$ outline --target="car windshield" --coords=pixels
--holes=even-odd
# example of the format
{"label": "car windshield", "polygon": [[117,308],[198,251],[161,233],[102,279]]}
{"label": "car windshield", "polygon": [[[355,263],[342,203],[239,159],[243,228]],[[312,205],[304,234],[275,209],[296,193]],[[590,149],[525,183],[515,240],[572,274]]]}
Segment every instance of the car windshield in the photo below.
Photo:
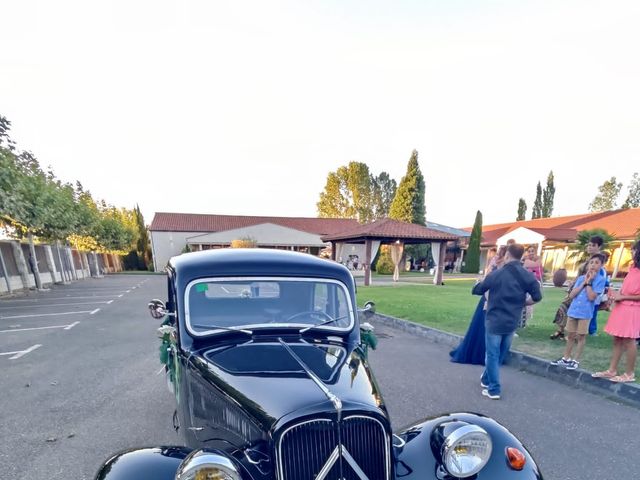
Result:
{"label": "car windshield", "polygon": [[186,291],[186,320],[188,331],[197,336],[227,332],[233,329],[248,329],[292,327],[300,330],[306,327],[318,325],[318,329],[345,331],[352,329],[354,316],[348,291],[344,284],[333,280],[297,278],[225,278],[223,279],[202,279],[190,283]]}

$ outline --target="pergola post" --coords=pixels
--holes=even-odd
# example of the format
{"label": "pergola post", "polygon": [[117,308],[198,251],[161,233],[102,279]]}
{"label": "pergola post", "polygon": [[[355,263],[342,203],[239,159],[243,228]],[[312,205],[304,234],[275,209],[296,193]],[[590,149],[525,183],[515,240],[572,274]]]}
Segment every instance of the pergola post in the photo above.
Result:
{"label": "pergola post", "polygon": [[369,286],[371,282],[371,255],[372,245],[370,239],[365,239],[365,251],[364,274],[364,285]]}
{"label": "pergola post", "polygon": [[443,281],[444,261],[446,253],[446,242],[440,242],[440,248],[439,257],[437,261],[437,265],[435,275],[434,283],[437,285],[442,285]]}
{"label": "pergola post", "polygon": [[[622,257],[625,249],[625,242],[621,242],[620,245],[617,250],[619,250],[618,255],[612,275],[611,279],[614,280],[617,276]],[[615,254],[615,249],[614,251],[614,256]]]}

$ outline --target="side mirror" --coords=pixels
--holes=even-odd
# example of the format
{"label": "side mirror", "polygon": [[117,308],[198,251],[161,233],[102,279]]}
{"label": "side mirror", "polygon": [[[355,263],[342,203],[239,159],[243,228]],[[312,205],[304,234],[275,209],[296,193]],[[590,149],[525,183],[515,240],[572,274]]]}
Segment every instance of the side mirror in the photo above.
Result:
{"label": "side mirror", "polygon": [[375,314],[376,310],[374,302],[369,301],[365,303],[363,308],[359,310],[359,313],[361,313],[365,315],[365,317],[369,317],[374,314]]}
{"label": "side mirror", "polygon": [[164,302],[158,299],[152,299],[148,304],[148,308],[151,316],[155,319],[160,319],[164,317],[168,313],[165,306]]}

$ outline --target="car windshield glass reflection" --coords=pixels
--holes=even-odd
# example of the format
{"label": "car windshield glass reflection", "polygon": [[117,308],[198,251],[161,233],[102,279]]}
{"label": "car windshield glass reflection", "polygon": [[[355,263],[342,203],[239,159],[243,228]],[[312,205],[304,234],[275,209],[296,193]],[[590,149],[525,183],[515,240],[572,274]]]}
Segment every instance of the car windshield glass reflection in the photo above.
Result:
{"label": "car windshield glass reflection", "polygon": [[[304,370],[298,362],[279,344],[274,343],[262,344],[253,344],[249,343],[206,353],[207,359],[223,369],[233,374],[250,375],[273,375],[280,376],[284,373],[306,377]],[[290,346],[299,358],[321,379],[325,382],[330,383],[337,370],[344,362],[346,352],[344,348],[331,345],[304,344]]]}
{"label": "car windshield glass reflection", "polygon": [[231,329],[243,328],[248,329],[291,327],[300,330],[307,327],[324,325],[318,328],[341,330],[351,329],[354,320],[346,288],[339,282],[319,279],[208,279],[191,283],[187,290],[186,317],[188,328],[194,335],[202,335],[227,332]]}

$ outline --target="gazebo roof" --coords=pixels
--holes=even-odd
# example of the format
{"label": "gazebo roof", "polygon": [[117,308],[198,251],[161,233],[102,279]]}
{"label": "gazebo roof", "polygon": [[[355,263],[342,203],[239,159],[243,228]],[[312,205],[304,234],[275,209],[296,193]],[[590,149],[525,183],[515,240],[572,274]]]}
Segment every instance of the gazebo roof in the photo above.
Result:
{"label": "gazebo roof", "polygon": [[327,235],[320,237],[324,241],[362,241],[366,239],[385,240],[392,240],[390,241],[402,240],[406,243],[425,243],[429,241],[436,240],[445,241],[458,239],[459,236],[439,230],[434,229],[415,224],[384,218],[370,223],[356,226],[331,235]]}

